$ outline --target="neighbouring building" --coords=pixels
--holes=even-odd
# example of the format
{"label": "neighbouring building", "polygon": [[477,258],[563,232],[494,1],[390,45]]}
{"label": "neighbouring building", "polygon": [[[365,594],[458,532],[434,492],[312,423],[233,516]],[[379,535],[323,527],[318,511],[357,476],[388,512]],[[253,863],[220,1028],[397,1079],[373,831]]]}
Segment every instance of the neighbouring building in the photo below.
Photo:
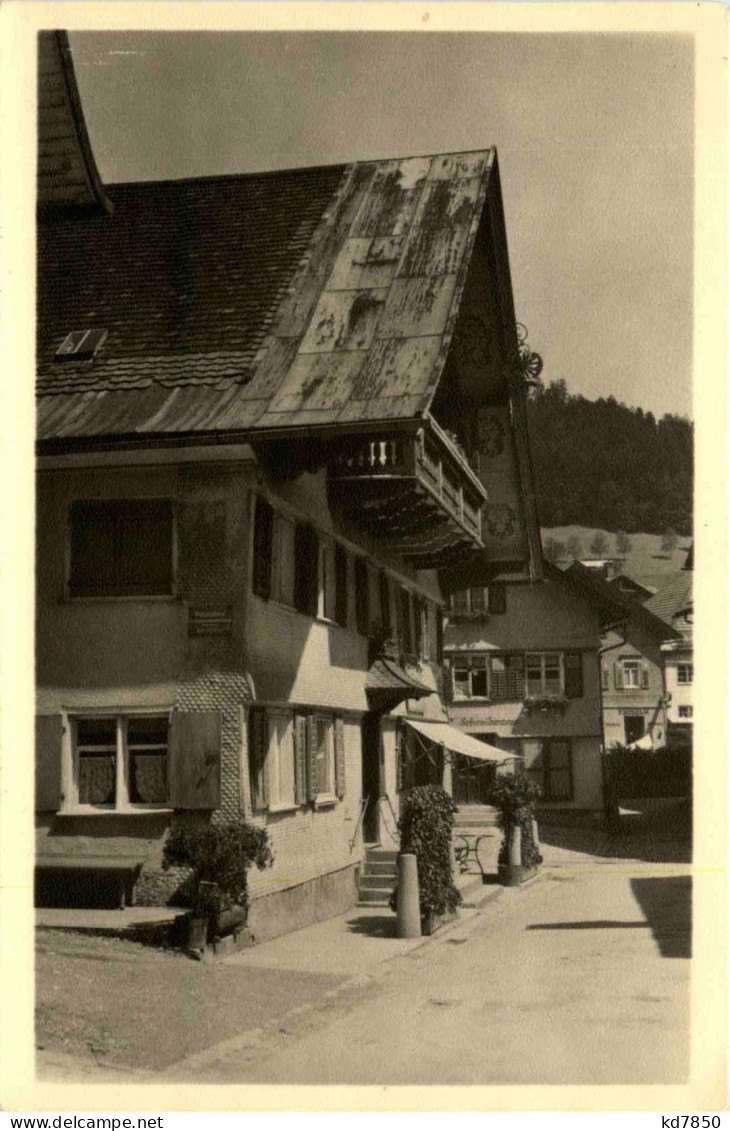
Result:
{"label": "neighbouring building", "polygon": [[693,655],[693,550],[691,547],[684,568],[646,602],[644,607],[672,628],[676,635],[662,643],[661,653],[668,704],[667,710],[668,738],[670,742],[684,745],[691,744],[693,732],[693,688],[694,678]]}
{"label": "neighbouring building", "polygon": [[36,761],[37,859],[41,898],[97,898],[96,878],[120,869],[127,895],[142,903],[175,902],[185,889],[186,873],[161,868],[162,848],[171,824],[245,817],[268,828],[277,859],[272,870],[251,875],[253,929],[264,938],[351,906],[366,846],[394,838],[401,789],[441,759],[444,781],[456,752],[483,762],[502,757],[449,724],[442,698],[442,597],[446,572],[474,556],[540,578],[539,535],[531,488],[521,374],[496,153],[494,149],[248,175],[102,186],[83,122],[65,35],[45,32],[40,38],[38,213],[37,414],[37,684]]}
{"label": "neighbouring building", "polygon": [[[544,580],[536,581],[524,576],[498,574],[486,562],[481,572],[471,570],[469,587],[453,590],[444,631],[444,649],[453,697],[448,712],[455,726],[522,759],[527,775],[541,788],[543,813],[558,809],[597,811],[602,808],[602,743],[600,665],[601,626],[622,608],[608,586],[594,579],[546,565]],[[490,775],[465,765],[463,779],[455,781],[455,799],[470,801]]]}

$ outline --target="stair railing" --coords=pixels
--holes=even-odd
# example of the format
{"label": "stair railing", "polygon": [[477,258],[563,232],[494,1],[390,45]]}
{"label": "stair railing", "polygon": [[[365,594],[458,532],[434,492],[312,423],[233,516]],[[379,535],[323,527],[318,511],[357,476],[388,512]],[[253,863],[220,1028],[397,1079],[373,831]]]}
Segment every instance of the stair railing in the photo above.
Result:
{"label": "stair railing", "polygon": [[387,792],[380,795],[379,801],[386,801],[390,810],[395,828],[391,828],[384,811],[381,810],[386,829],[392,838],[397,843],[399,843],[399,835],[397,829],[398,823],[391,800]]}
{"label": "stair railing", "polygon": [[359,833],[362,827],[364,816],[370,800],[369,796],[365,796],[361,801],[360,809],[353,837],[349,843],[350,852],[351,854],[357,842]]}

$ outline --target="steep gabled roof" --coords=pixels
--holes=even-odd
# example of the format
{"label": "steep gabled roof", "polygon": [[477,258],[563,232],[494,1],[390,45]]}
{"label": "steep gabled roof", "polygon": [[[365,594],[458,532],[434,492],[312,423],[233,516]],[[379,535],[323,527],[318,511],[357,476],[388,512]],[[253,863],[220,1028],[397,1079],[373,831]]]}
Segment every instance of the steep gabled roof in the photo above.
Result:
{"label": "steep gabled roof", "polygon": [[[265,174],[115,186],[109,190],[115,212],[83,220],[57,219],[42,226],[39,238],[38,394],[40,439],[269,430],[409,419],[427,415],[445,363],[490,182],[497,175],[493,150]],[[109,335],[93,361],[56,361],[56,349],[71,330],[104,329]]]}
{"label": "steep gabled roof", "polygon": [[647,606],[651,603],[642,604],[623,595],[617,587],[607,582],[593,570],[585,567],[579,562],[573,562],[565,571],[546,563],[546,576],[575,585],[588,599],[593,601],[599,609],[604,624],[632,619],[659,641],[664,640],[677,639],[680,635],[672,625],[666,622]]}
{"label": "steep gabled roof", "polygon": [[38,126],[37,202],[39,209],[93,208],[103,210],[110,206],[98,173],[81,109],[67,34],[63,31],[47,31],[38,34]]}
{"label": "steep gabled roof", "polygon": [[684,569],[678,573],[652,597],[644,604],[644,608],[668,624],[673,624],[674,618],[693,609],[693,575],[691,570]]}

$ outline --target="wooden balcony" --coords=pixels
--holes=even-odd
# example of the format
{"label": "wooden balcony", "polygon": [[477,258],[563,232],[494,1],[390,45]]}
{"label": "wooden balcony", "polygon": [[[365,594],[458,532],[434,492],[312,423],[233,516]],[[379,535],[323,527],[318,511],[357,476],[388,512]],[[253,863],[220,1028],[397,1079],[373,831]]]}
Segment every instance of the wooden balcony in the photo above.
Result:
{"label": "wooden balcony", "polygon": [[430,419],[411,433],[375,433],[341,440],[328,459],[328,480],[331,492],[342,510],[385,542],[389,549],[410,561],[417,568],[436,568],[447,565],[483,545],[481,534],[481,508],[486,498],[486,491],[460,451],[436,422]]}

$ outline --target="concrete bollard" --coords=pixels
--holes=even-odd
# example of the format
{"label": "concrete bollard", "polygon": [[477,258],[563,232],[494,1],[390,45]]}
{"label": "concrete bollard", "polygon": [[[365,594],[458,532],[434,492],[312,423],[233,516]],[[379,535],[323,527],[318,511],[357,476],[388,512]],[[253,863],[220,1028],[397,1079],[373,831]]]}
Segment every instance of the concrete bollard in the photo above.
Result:
{"label": "concrete bollard", "polygon": [[536,851],[539,851],[539,832],[537,819],[533,818],[532,821],[532,834],[534,846]]}
{"label": "concrete bollard", "polygon": [[508,861],[510,866],[521,866],[522,862],[522,848],[521,844],[522,836],[522,831],[520,825],[513,825],[510,830],[508,846]]}
{"label": "concrete bollard", "polygon": [[417,857],[413,854],[401,854],[398,859],[397,925],[399,938],[417,938],[421,936],[421,924],[417,862]]}

